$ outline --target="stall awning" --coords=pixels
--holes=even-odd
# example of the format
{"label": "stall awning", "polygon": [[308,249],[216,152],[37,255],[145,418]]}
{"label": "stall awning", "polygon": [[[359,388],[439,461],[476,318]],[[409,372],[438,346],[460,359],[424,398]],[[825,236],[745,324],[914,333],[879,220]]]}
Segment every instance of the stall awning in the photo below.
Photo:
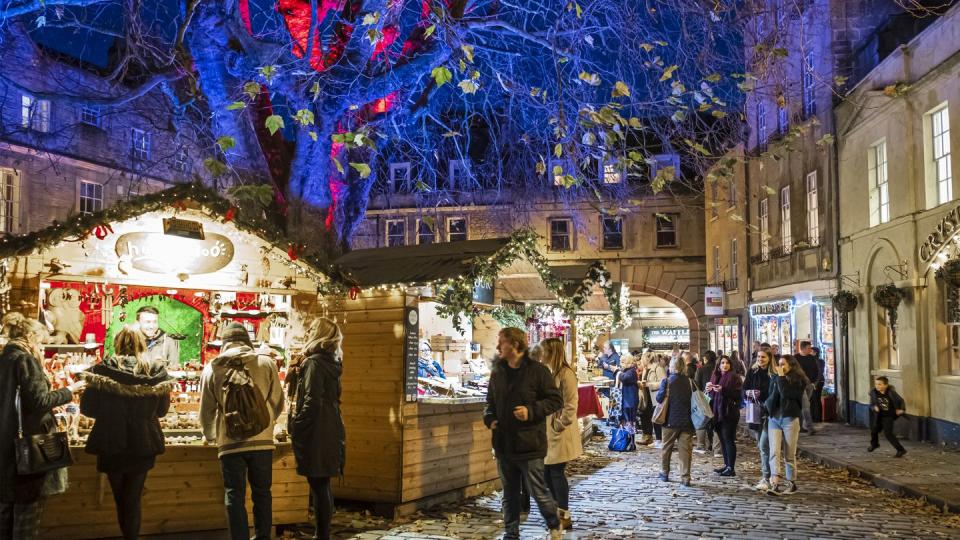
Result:
{"label": "stall awning", "polygon": [[438,280],[456,278],[467,271],[470,263],[474,258],[490,256],[509,243],[509,238],[472,240],[421,245],[364,249],[352,251],[338,258],[334,263],[340,270],[359,286],[364,287],[402,283],[430,283]]}

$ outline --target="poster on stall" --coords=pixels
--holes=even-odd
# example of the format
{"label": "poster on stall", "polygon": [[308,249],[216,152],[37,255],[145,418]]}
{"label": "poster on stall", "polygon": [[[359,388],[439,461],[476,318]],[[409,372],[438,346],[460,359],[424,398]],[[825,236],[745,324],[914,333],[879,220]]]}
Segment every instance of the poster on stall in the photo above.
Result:
{"label": "poster on stall", "polygon": [[406,307],[404,315],[404,332],[405,402],[413,402],[417,401],[418,395],[418,372],[419,350],[419,312],[417,307]]}

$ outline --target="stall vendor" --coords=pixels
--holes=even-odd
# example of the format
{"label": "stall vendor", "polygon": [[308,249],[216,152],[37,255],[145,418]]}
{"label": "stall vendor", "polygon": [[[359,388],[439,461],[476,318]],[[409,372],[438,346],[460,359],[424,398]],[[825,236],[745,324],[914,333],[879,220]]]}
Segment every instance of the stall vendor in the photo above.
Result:
{"label": "stall vendor", "polygon": [[159,310],[155,307],[147,305],[138,309],[136,315],[139,330],[146,338],[148,350],[146,355],[149,360],[164,364],[169,369],[180,369],[180,348],[179,341],[174,339],[161,329],[159,325]]}

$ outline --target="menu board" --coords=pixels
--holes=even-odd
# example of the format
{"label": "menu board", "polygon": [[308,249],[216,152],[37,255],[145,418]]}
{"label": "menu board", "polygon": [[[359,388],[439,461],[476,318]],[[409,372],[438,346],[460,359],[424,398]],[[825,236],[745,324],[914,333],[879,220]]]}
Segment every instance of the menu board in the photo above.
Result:
{"label": "menu board", "polygon": [[405,402],[413,402],[417,401],[418,395],[418,372],[419,350],[419,312],[417,307],[406,307],[404,315],[404,336],[405,398]]}

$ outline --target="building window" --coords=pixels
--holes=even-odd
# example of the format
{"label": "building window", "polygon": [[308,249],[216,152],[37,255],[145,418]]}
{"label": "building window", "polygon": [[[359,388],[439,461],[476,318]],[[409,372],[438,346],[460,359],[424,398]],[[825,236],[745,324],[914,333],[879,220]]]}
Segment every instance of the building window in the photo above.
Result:
{"label": "building window", "polygon": [[453,242],[456,241],[464,241],[468,239],[468,230],[466,218],[447,218],[447,241]]}
{"label": "building window", "polygon": [[757,102],[757,108],[756,112],[757,118],[757,145],[761,147],[765,146],[767,139],[766,108],[765,104],[762,100]]}
{"label": "building window", "polygon": [[624,248],[623,239],[623,219],[620,217],[601,217],[602,229],[602,248],[606,250],[620,250]]}
{"label": "building window", "polygon": [[728,190],[728,208],[735,208],[737,203],[737,196],[738,198],[736,178],[732,175],[729,179]]}
{"label": "building window", "polygon": [[45,133],[49,132],[50,124],[50,100],[35,99],[31,96],[23,95],[21,103],[21,123],[22,127],[36,131]]}
{"label": "building window", "polygon": [[870,147],[868,154],[868,171],[870,191],[869,195],[870,211],[870,225],[875,226],[890,221],[890,207],[887,162],[886,144],[884,140]]}
{"label": "building window", "polygon": [[719,193],[719,181],[715,178],[711,183],[711,200],[709,201],[710,209],[710,214],[711,220],[718,219]]}
{"label": "building window", "polygon": [[728,288],[728,290],[734,291],[738,289],[738,259],[739,251],[737,238],[732,238],[730,245],[730,282]]}
{"label": "building window", "polygon": [[768,199],[766,198],[759,201],[759,219],[761,256],[762,260],[769,260],[770,248],[769,241],[770,237],[769,232],[769,216]]}
{"label": "building window", "polygon": [[944,107],[930,114],[933,168],[938,204],[942,204],[952,200],[952,184],[950,138],[949,127],[948,108]]}
{"label": "building window", "polygon": [[462,188],[468,186],[468,179],[470,175],[469,165],[467,160],[449,160],[448,167],[448,185],[450,189]]}
{"label": "building window", "polygon": [[390,191],[393,193],[399,193],[409,191],[411,187],[410,183],[411,179],[411,167],[409,162],[402,162],[400,163],[390,163],[389,170],[389,175]]}
{"label": "building window", "polygon": [[778,134],[782,136],[786,135],[789,129],[789,113],[788,106],[784,100],[783,104],[778,106],[778,115],[777,124]]}
{"label": "building window", "polygon": [[0,168],[0,233],[16,233],[19,228],[19,192],[20,176],[16,170]]}
{"label": "building window", "polygon": [[190,172],[189,149],[185,146],[181,145],[176,151],[174,159],[174,171],[182,175],[185,175]]}
{"label": "building window", "polygon": [[390,247],[403,246],[406,244],[406,222],[402,219],[392,219],[386,221],[386,246]]}
{"label": "building window", "polygon": [[713,248],[713,283],[716,284],[723,282],[720,275],[720,246],[716,244]]}
{"label": "building window", "polygon": [[679,214],[656,214],[655,219],[656,248],[664,248],[677,247],[677,221],[679,218]]}
{"label": "building window", "polygon": [[421,245],[426,245],[435,243],[436,239],[435,222],[434,220],[419,219],[417,225],[417,243]]}
{"label": "building window", "polygon": [[781,240],[783,252],[788,254],[792,249],[792,230],[790,196],[790,186],[784,186],[780,191],[781,223]]}
{"label": "building window", "polygon": [[805,118],[809,118],[816,114],[816,107],[815,86],[816,82],[814,72],[814,56],[812,51],[808,51],[805,56],[803,68],[802,85],[803,113]]}
{"label": "building window", "polygon": [[90,126],[100,128],[101,126],[101,110],[99,106],[82,106],[79,110],[79,119],[81,123]]}
{"label": "building window", "polygon": [[85,181],[81,181],[79,192],[79,209],[82,214],[91,214],[99,211],[103,209],[103,184]]}
{"label": "building window", "polygon": [[132,159],[140,161],[148,161],[150,158],[150,154],[151,138],[150,133],[144,131],[136,128],[132,128]]}
{"label": "building window", "polygon": [[673,169],[673,175],[676,179],[680,177],[680,159],[678,154],[671,153],[669,154],[658,154],[653,156],[650,164],[651,170],[651,178],[656,178],[660,170],[668,168],[668,167]]}
{"label": "building window", "polygon": [[550,237],[550,250],[559,252],[572,250],[572,221],[568,219],[549,219]]}
{"label": "building window", "polygon": [[948,375],[960,375],[960,288],[953,287],[945,283],[944,291],[945,317],[949,350],[949,364],[946,366]]}
{"label": "building window", "polygon": [[818,189],[817,172],[813,171],[806,176],[806,193],[807,227],[807,241],[812,246],[818,246],[820,237],[819,224]]}
{"label": "building window", "polygon": [[602,176],[604,184],[620,184],[623,180],[623,173],[620,166],[616,162],[606,161],[602,161]]}

